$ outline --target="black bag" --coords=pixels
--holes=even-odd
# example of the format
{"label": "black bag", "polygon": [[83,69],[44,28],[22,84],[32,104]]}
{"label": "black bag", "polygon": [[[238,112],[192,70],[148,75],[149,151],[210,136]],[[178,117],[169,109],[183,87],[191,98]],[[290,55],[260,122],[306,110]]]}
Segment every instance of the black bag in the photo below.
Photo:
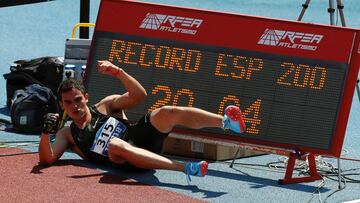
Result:
{"label": "black bag", "polygon": [[62,80],[63,75],[63,71],[64,61],[62,57],[42,57],[29,60],[19,60],[14,62],[16,65],[10,67],[11,72],[3,75],[6,80],[7,100],[7,106],[10,108],[12,98],[16,90],[23,89],[27,86],[31,84],[39,84],[42,86],[50,88],[56,96],[57,89]]}
{"label": "black bag", "polygon": [[20,132],[33,133],[37,133],[41,131],[43,120],[44,115],[48,113],[59,113],[59,109],[56,97],[49,88],[41,86],[38,84],[33,84],[26,87],[25,86],[25,90],[21,89],[15,91],[10,110],[11,121],[14,128]]}

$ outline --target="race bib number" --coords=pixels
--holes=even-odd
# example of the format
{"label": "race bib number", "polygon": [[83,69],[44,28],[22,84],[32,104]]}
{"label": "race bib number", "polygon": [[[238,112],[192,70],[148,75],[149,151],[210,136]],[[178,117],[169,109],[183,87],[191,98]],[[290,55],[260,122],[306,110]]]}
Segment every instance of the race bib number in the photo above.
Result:
{"label": "race bib number", "polygon": [[104,156],[108,156],[108,146],[109,142],[112,138],[116,137],[121,139],[123,136],[126,129],[126,126],[111,116],[99,129],[96,133],[95,139],[91,148],[91,151],[100,154]]}

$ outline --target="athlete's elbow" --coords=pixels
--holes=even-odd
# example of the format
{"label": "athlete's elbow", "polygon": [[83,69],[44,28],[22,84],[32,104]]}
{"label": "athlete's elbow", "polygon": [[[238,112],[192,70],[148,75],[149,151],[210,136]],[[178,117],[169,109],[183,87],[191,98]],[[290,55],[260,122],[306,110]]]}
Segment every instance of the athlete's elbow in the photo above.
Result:
{"label": "athlete's elbow", "polygon": [[147,92],[145,88],[141,86],[139,89],[138,94],[140,96],[145,97],[143,98],[147,97]]}
{"label": "athlete's elbow", "polygon": [[143,91],[139,91],[135,94],[137,95],[133,95],[133,100],[137,103],[139,103],[146,99],[147,95],[147,93],[145,89],[141,90]]}
{"label": "athlete's elbow", "polygon": [[141,99],[142,100],[143,100],[148,96],[146,91],[144,88],[140,95]]}

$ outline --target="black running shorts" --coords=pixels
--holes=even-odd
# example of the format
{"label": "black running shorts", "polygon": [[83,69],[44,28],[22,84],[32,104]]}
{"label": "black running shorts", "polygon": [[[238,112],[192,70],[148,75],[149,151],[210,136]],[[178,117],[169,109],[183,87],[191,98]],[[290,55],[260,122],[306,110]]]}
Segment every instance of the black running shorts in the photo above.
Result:
{"label": "black running shorts", "polygon": [[155,153],[160,154],[162,150],[164,140],[168,135],[170,133],[162,133],[157,130],[150,122],[150,113],[148,113],[142,117],[138,122],[134,124],[129,127],[127,137],[128,135],[128,142],[138,147],[149,150],[150,151]]}

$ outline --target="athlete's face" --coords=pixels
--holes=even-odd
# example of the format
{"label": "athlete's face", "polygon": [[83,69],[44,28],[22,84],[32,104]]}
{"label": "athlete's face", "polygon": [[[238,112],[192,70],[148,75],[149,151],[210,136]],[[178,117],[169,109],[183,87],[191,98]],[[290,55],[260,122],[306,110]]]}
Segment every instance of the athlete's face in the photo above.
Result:
{"label": "athlete's face", "polygon": [[68,115],[70,117],[75,120],[83,118],[86,114],[88,99],[88,95],[83,93],[79,90],[75,88],[72,88],[72,90],[67,92],[62,93],[62,99],[60,103],[60,104],[62,108]]}

